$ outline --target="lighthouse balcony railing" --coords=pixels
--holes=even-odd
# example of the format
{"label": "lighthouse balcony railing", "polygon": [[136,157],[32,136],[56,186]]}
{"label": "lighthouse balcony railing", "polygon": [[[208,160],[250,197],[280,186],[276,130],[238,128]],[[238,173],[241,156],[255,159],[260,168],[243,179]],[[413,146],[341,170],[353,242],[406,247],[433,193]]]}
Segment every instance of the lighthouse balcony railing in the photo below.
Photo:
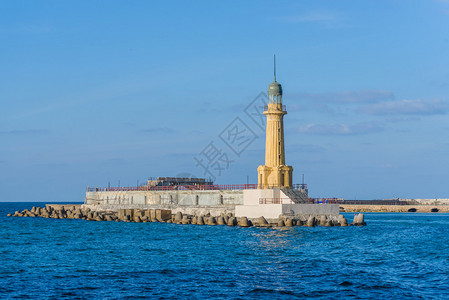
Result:
{"label": "lighthouse balcony railing", "polygon": [[[282,104],[281,109],[283,112],[286,112],[286,107],[287,106],[283,105]],[[269,109],[269,105],[265,105],[264,107],[264,111],[268,111]]]}

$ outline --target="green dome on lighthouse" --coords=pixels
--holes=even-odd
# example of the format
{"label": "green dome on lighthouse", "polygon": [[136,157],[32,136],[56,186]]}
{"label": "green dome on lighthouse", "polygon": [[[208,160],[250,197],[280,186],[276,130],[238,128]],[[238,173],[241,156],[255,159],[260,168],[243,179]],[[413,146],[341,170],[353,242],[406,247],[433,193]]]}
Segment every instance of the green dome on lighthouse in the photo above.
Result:
{"label": "green dome on lighthouse", "polygon": [[276,64],[275,55],[274,57],[274,80],[268,87],[268,93],[267,91],[268,97],[268,101],[269,105],[271,103],[282,104],[282,86],[276,80]]}
{"label": "green dome on lighthouse", "polygon": [[278,96],[282,96],[282,88],[281,84],[279,84],[275,79],[270,85],[269,83],[268,91],[268,95]]}

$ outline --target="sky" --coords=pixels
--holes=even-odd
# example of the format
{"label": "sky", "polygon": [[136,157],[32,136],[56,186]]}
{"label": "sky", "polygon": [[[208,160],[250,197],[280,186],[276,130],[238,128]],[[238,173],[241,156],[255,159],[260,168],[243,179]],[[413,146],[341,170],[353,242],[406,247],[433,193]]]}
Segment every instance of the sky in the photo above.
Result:
{"label": "sky", "polygon": [[419,198],[449,198],[448,170],[449,164],[449,1],[380,0],[374,1],[341,0],[308,1],[29,1],[0,1],[0,201],[83,201],[87,186],[133,186],[144,183],[149,177],[166,176],[212,177],[217,184],[257,183],[257,166],[264,164],[265,130],[260,114],[268,84],[273,81],[273,54],[277,61],[277,81],[282,84],[287,114],[284,119],[286,163],[294,167],[293,182],[301,183],[303,173],[311,197],[336,197],[348,199]]}

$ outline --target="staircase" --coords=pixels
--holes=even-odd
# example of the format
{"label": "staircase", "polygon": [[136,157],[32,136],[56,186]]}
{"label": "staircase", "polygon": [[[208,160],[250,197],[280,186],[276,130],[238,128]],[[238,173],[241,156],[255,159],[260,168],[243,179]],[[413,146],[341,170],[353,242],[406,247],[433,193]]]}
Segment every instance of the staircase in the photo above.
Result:
{"label": "staircase", "polygon": [[308,202],[308,195],[307,190],[295,189],[281,189],[282,192],[295,203],[297,204],[306,203]]}

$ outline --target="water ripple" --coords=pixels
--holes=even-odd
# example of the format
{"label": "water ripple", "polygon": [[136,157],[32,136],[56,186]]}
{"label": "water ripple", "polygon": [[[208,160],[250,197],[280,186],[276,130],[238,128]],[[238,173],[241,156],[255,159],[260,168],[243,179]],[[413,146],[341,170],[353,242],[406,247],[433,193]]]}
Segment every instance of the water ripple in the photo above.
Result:
{"label": "water ripple", "polygon": [[6,218],[6,213],[33,207],[34,203],[0,203],[0,239],[2,243],[0,250],[0,298],[60,299],[89,298],[123,299],[140,297],[145,298],[229,298],[236,299],[353,298],[444,299],[449,297],[449,214],[366,214],[367,227],[328,228],[318,227],[314,228],[296,227],[285,230],[262,228],[232,228],[224,226],[185,226],[156,223],[87,222],[74,220],[59,220],[35,218]]}

